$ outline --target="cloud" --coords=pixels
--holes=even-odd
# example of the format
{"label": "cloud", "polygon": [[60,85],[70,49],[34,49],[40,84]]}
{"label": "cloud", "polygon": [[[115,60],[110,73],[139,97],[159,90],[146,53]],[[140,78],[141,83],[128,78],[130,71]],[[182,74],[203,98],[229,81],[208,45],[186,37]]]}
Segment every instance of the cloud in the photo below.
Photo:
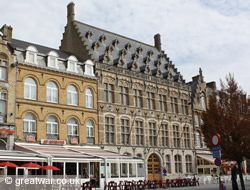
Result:
{"label": "cloud", "polygon": [[[218,0],[212,0],[208,1],[200,0],[159,0],[155,1],[149,0],[139,0],[135,1],[129,0],[120,1],[114,0],[107,0],[103,1],[95,0],[75,0],[75,5],[76,19],[82,22],[116,33],[126,36],[139,41],[153,45],[153,36],[157,33],[161,34],[163,49],[171,59],[184,77],[186,81],[190,81],[192,76],[197,75],[199,67],[201,67],[206,81],[214,81],[219,82],[219,78],[224,79],[229,72],[234,73],[236,79],[246,92],[250,93],[250,85],[247,84],[250,79],[248,72],[250,69],[249,63],[250,57],[250,21],[250,3],[243,0],[232,1]],[[14,26],[14,37],[20,39],[52,47],[58,48],[60,44],[66,23],[67,17],[66,7],[69,1],[56,0],[52,1],[44,0],[45,1],[34,0],[23,2],[16,0],[2,2],[2,7],[8,7],[1,12],[0,25],[6,24]]]}

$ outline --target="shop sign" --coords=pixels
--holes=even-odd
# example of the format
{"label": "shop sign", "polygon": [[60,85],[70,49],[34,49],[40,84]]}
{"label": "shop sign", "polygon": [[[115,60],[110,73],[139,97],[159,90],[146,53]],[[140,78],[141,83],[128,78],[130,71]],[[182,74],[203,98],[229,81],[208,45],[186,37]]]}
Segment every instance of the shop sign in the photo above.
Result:
{"label": "shop sign", "polygon": [[64,140],[56,140],[42,139],[41,142],[41,144],[45,144],[58,145],[62,145],[66,144],[66,141]]}
{"label": "shop sign", "polygon": [[78,144],[78,140],[76,139],[71,139],[71,144]]}
{"label": "shop sign", "polygon": [[0,129],[0,134],[4,135],[8,134],[12,134],[16,132],[14,131],[10,131],[5,128],[1,128],[3,129]]}
{"label": "shop sign", "polygon": [[34,142],[35,140],[36,139],[32,136],[27,136],[26,141]]}

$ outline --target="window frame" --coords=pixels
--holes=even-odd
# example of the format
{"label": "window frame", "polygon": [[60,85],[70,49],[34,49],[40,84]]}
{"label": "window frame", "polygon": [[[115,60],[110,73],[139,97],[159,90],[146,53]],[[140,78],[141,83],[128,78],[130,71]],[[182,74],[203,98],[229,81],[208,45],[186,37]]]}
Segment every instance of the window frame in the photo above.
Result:
{"label": "window frame", "polygon": [[[58,135],[59,134],[58,131],[58,121],[56,117],[51,115],[47,118],[46,123],[46,134],[53,135]],[[52,117],[56,119],[56,122],[50,121],[48,121],[50,116],[51,117]],[[53,131],[52,128],[55,127],[56,124],[56,131],[55,133],[51,132]],[[48,131],[48,126],[49,124],[50,132],[48,132]]]}
{"label": "window frame", "polygon": [[[106,118],[105,116],[105,143],[108,144],[115,144],[116,139],[115,138],[115,119],[116,118],[112,117],[107,116]],[[113,129],[114,130],[110,130],[111,126]],[[108,127],[108,131],[107,129]],[[108,138],[107,136],[108,134]],[[113,122],[110,122],[111,121]]]}
{"label": "window frame", "polygon": [[[47,83],[46,90],[46,96],[47,102],[56,103],[58,103],[58,87],[56,83],[52,81],[50,81]],[[48,96],[49,98],[48,94],[49,90],[51,94],[51,99],[49,100]],[[55,87],[50,87],[49,84],[55,85]],[[55,97],[56,99],[56,101],[52,101],[54,100]]]}
{"label": "window frame", "polygon": [[155,96],[153,92],[147,92],[147,97],[148,109],[155,109]]}
{"label": "window frame", "polygon": [[169,147],[169,127],[168,123],[164,123],[162,124],[161,125],[161,130],[162,142],[162,146],[167,147]]}
{"label": "window frame", "polygon": [[[86,125],[86,132],[87,144],[95,144],[95,137],[94,139],[95,136],[94,131],[95,133],[94,128],[94,122],[91,120],[87,120]],[[88,139],[93,139],[93,142],[89,142]],[[91,125],[90,123],[91,121]],[[92,136],[91,134],[92,132]]]}
{"label": "window frame", "polygon": [[169,110],[166,108],[168,108],[167,105],[167,96],[163,94],[159,94],[160,109],[161,111],[166,112]]}
{"label": "window frame", "polygon": [[[9,60],[0,58],[0,81],[7,81],[8,77],[7,74],[8,76],[8,69],[7,64],[8,66],[8,61]],[[2,73],[5,73],[5,75],[2,75]]]}
{"label": "window frame", "polygon": [[[47,59],[48,67],[58,69],[58,54],[54,51],[50,51],[47,57]],[[52,60],[53,58],[55,62],[55,66],[52,65]]]}
{"label": "window frame", "polygon": [[148,125],[149,135],[149,145],[153,147],[157,146],[157,127],[156,122],[152,121],[149,121],[148,123],[149,127]]}
{"label": "window frame", "polygon": [[104,83],[104,102],[109,103],[114,103],[114,85],[109,83]]}
{"label": "window frame", "polygon": [[[30,113],[26,113],[24,116],[23,121],[23,132],[26,133],[37,133],[37,127],[36,116],[35,118],[34,114]],[[34,120],[30,119],[25,119],[25,116],[29,115],[27,114],[33,115],[31,116],[35,119]],[[26,132],[24,125],[25,127],[24,122],[27,122],[28,124],[28,129]],[[31,130],[32,128],[31,122],[32,123],[36,124],[34,125],[35,127],[35,131]]]}
{"label": "window frame", "polygon": [[192,156],[190,155],[186,155],[185,158],[186,169],[186,173],[190,173],[189,174],[193,172],[192,163]]}
{"label": "window frame", "polygon": [[143,97],[142,90],[138,89],[133,89],[134,97],[134,106],[139,108],[143,108]]}
{"label": "window frame", "polygon": [[191,137],[190,132],[190,127],[188,125],[184,125],[183,128],[183,133],[184,147],[187,148],[191,148],[191,147],[190,138],[191,140],[190,135]]}
{"label": "window frame", "polygon": [[180,148],[181,147],[181,143],[180,130],[180,126],[178,124],[174,124],[173,127],[173,136],[174,144],[173,144],[175,148]]}
{"label": "window frame", "polygon": [[[93,99],[93,93],[92,89],[88,88],[87,88],[85,92],[86,100],[86,108],[93,108],[94,107],[93,104],[94,104]],[[91,93],[88,93],[89,92]]]}
{"label": "window frame", "polygon": [[[38,87],[37,89],[37,84],[36,80],[30,77],[28,77],[24,80],[24,99],[37,100],[37,91]],[[31,79],[34,83],[35,84],[27,83],[27,79],[28,80]],[[32,98],[32,89],[35,93],[35,98]],[[25,91],[26,93],[26,88],[28,88],[28,96],[25,96],[26,95]]]}
{"label": "window frame", "polygon": [[[67,91],[67,105],[77,106],[78,104],[78,91],[77,87],[71,84],[69,86],[68,84]],[[76,90],[75,91],[71,90],[68,89],[71,87],[72,87]],[[69,102],[69,95],[71,99],[70,99],[71,101]],[[74,98],[75,96],[76,100],[74,102]]]}
{"label": "window frame", "polygon": [[126,145],[130,145],[130,120],[125,118],[123,118],[120,120],[121,134],[121,144]]}
{"label": "window frame", "polygon": [[136,138],[136,145],[140,146],[144,146],[145,143],[144,138],[145,140],[144,135],[145,130],[143,124],[144,122],[140,120],[136,120],[135,122]]}
{"label": "window frame", "polygon": [[120,104],[123,105],[129,105],[129,91],[128,87],[123,86],[119,86],[120,92]]}
{"label": "window frame", "polygon": [[[67,136],[79,136],[79,128],[78,121],[76,119],[72,118],[70,118],[67,123]],[[69,123],[70,120],[77,122],[73,124],[74,123]],[[74,130],[76,127],[77,131],[76,129],[77,133],[75,133],[73,132]],[[71,134],[68,132],[71,131],[72,133]],[[70,126],[70,130],[69,129]]]}
{"label": "window frame", "polygon": [[182,173],[183,169],[182,171],[182,156],[178,154],[177,153],[174,157],[175,163],[175,173]]}
{"label": "window frame", "polygon": [[[26,50],[26,54],[25,61],[26,63],[35,64],[37,65],[38,64],[37,60],[37,56],[38,52],[36,48],[37,47],[31,46],[29,46]],[[32,61],[30,61],[30,58],[32,54],[34,56]]]}

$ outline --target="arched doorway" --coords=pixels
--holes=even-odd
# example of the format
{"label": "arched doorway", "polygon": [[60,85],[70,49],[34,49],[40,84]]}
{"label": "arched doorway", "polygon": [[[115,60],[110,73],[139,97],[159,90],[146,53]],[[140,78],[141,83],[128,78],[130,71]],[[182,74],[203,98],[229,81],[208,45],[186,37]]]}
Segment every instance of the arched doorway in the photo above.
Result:
{"label": "arched doorway", "polygon": [[147,163],[148,179],[151,180],[160,180],[160,174],[158,174],[158,170],[160,167],[160,158],[154,153],[150,155],[147,162]]}

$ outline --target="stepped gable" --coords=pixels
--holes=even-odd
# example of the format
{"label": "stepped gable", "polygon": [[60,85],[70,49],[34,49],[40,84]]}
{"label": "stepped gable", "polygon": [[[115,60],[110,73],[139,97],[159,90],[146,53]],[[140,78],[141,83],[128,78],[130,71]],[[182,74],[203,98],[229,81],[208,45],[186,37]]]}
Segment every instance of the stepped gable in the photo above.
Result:
{"label": "stepped gable", "polygon": [[144,73],[150,75],[174,81],[185,83],[181,74],[177,70],[164,52],[165,51],[158,51],[155,47],[135,40],[94,27],[74,20],[74,25],[79,34],[80,39],[84,42],[93,60],[101,63],[108,64],[138,72]]}

